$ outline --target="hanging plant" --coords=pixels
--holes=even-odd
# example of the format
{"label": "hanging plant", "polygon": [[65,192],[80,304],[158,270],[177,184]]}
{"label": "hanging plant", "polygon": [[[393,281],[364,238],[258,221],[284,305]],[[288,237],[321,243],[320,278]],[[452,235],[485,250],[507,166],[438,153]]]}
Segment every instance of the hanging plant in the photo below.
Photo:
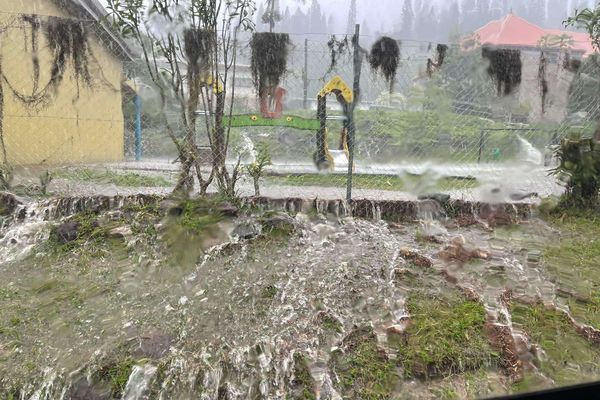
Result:
{"label": "hanging plant", "polygon": [[482,50],[482,57],[489,60],[489,66],[487,70],[488,74],[496,84],[498,96],[506,95],[510,95],[514,89],[520,85],[522,76],[522,63],[519,50],[505,49],[492,49],[485,46]]}
{"label": "hanging plant", "polygon": [[[3,80],[16,98],[29,107],[36,108],[45,106],[49,101],[51,97],[55,96],[69,66],[71,66],[77,87],[76,100],[79,96],[80,82],[89,87],[92,87],[93,80],[88,68],[89,59],[93,57],[88,40],[87,30],[82,22],[58,17],[49,17],[43,20],[36,16],[29,15],[22,17],[22,22],[30,26],[32,35],[31,39],[33,72],[33,86],[31,94],[20,93],[8,80],[6,76],[2,75]],[[47,84],[43,86],[39,85],[40,73],[40,65],[38,55],[39,35],[42,30],[47,44],[47,48],[51,55],[50,68],[50,78]]]}
{"label": "hanging plant", "polygon": [[389,37],[383,37],[379,38],[373,45],[369,57],[369,61],[371,68],[375,71],[380,71],[386,80],[390,85],[390,93],[393,93],[393,86],[400,60],[400,48],[397,41]]}
{"label": "hanging plant", "polygon": [[330,52],[331,61],[328,73],[330,72],[337,66],[337,62],[340,56],[344,54],[349,53],[349,43],[347,35],[341,40],[337,40],[334,34],[330,39],[327,44]]}
{"label": "hanging plant", "polygon": [[[431,78],[435,70],[439,70],[443,65],[445,61],[446,55],[447,57],[448,46],[444,44],[438,44],[436,47],[436,53],[437,53],[435,62],[430,58],[428,58],[427,63],[427,73]],[[429,46],[429,51],[431,51],[431,43]]]}
{"label": "hanging plant", "polygon": [[206,74],[210,71],[215,47],[215,35],[214,31],[203,29],[187,29],[184,33],[184,50],[187,60],[188,68],[192,69],[193,73],[198,74]]}
{"label": "hanging plant", "polygon": [[546,56],[544,51],[541,51],[540,56],[539,66],[538,73],[538,81],[540,86],[541,106],[542,115],[545,114],[546,108],[546,102],[548,90],[548,83],[546,78],[547,60]]}
{"label": "hanging plant", "polygon": [[287,69],[287,62],[288,50],[290,43],[289,35],[284,33],[261,32],[254,34],[250,43],[251,49],[251,70],[255,87],[261,97],[278,86],[283,76]]}

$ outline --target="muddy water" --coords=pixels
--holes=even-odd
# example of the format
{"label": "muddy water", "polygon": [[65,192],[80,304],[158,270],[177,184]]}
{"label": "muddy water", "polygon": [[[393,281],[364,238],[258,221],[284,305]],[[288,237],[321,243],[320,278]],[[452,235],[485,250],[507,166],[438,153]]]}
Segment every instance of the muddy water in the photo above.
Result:
{"label": "muddy water", "polygon": [[[221,236],[197,262],[165,250],[162,236],[134,235],[84,244],[57,255],[45,245],[52,222],[33,217],[11,223],[2,230],[3,260],[0,264],[0,393],[23,399],[157,399],[182,398],[221,399],[288,399],[297,381],[294,354],[305,354],[313,383],[307,389],[311,396],[293,398],[341,399],[344,395],[340,388],[336,371],[331,368],[331,357],[346,335],[358,326],[371,325],[381,347],[388,350],[386,331],[392,326],[401,326],[411,319],[405,303],[417,284],[432,291],[459,290],[484,303],[490,323],[506,328],[514,342],[528,342],[524,354],[532,348],[524,327],[513,321],[510,308],[504,300],[509,288],[513,299],[537,301],[569,312],[546,272],[540,253],[556,233],[542,222],[531,221],[518,227],[489,229],[481,224],[459,229],[441,215],[422,208],[417,223],[398,225],[385,222],[296,214],[297,232],[289,237],[267,235],[246,240]],[[451,392],[463,397],[478,397],[511,392],[513,383],[508,372],[492,368],[430,381],[411,379],[400,382],[391,397],[429,399]],[[407,248],[432,261],[423,281],[400,283],[395,278],[396,271],[412,263],[406,256]],[[465,263],[437,255],[454,242],[483,256]],[[569,373],[572,383],[600,378],[600,370],[574,364]],[[554,383],[523,356],[527,371],[548,387]],[[199,254],[197,249],[207,245],[192,240],[177,248],[179,253]],[[220,229],[227,234],[240,220],[234,220]]]}

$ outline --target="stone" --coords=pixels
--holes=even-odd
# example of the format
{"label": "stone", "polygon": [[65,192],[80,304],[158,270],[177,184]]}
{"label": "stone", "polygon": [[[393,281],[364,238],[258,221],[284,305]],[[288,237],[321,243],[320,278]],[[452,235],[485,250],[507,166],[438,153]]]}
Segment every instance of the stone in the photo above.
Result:
{"label": "stone", "polygon": [[134,234],[129,226],[121,226],[113,229],[109,232],[108,237],[114,239],[126,239],[132,236]]}
{"label": "stone", "polygon": [[241,239],[251,239],[261,234],[261,227],[259,224],[252,222],[242,222],[235,227],[232,233],[232,236],[237,237]]}
{"label": "stone", "polygon": [[148,358],[157,360],[165,356],[170,350],[173,339],[171,336],[159,333],[153,333],[139,337],[139,346],[134,352],[135,356],[141,358]]}
{"label": "stone", "polygon": [[262,218],[261,222],[263,229],[268,230],[285,230],[291,232],[295,231],[297,227],[297,223],[292,217],[285,213],[278,212],[267,216]]}
{"label": "stone", "polygon": [[450,244],[437,254],[436,257],[445,261],[454,261],[467,262],[473,259],[481,259],[486,260],[490,258],[490,254],[484,250],[471,248],[466,245],[466,242],[462,234],[451,239]]}
{"label": "stone", "polygon": [[406,260],[413,263],[414,265],[422,267],[431,267],[433,264],[432,260],[427,257],[420,254],[415,250],[408,248],[401,248],[400,252],[400,256]]}
{"label": "stone", "polygon": [[78,238],[79,223],[75,222],[65,222],[59,226],[56,232],[58,242],[61,244],[64,244],[72,242]]}
{"label": "stone", "polygon": [[15,196],[10,193],[4,192],[0,192],[0,216],[6,216],[12,214],[21,203]]}
{"label": "stone", "polygon": [[516,209],[512,208],[511,205],[483,203],[480,207],[478,215],[480,219],[486,222],[490,227],[494,227],[504,225],[512,225],[517,223],[518,219]]}

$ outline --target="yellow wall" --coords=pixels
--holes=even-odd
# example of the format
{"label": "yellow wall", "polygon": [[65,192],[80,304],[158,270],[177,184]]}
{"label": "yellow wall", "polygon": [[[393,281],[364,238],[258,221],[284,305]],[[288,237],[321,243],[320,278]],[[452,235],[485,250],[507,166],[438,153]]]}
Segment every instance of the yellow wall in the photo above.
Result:
{"label": "yellow wall", "polygon": [[[94,58],[88,65],[93,81],[91,89],[80,82],[78,95],[77,82],[73,77],[73,70],[69,63],[63,80],[56,93],[45,106],[33,109],[17,99],[7,82],[2,82],[4,98],[4,112],[3,129],[8,161],[12,166],[44,164],[51,165],[96,162],[116,161],[124,159],[124,129],[121,94],[122,63],[103,46],[91,31],[88,36]],[[24,1],[0,0],[0,27],[3,31],[0,35],[0,48],[2,72],[14,89],[21,94],[31,95],[33,90],[33,67],[31,45],[31,27],[21,21],[21,14],[37,14],[43,19],[47,16],[69,17],[50,0],[30,0]],[[40,86],[45,86],[49,82],[52,56],[48,50],[43,28],[38,35],[39,40],[38,53],[40,64]]]}

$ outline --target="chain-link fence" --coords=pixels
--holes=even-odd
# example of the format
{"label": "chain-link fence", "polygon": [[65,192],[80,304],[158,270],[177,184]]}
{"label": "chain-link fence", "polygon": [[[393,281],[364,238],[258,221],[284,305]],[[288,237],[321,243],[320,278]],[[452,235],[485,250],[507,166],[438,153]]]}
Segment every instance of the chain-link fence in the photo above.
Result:
{"label": "chain-link fence", "polygon": [[[506,90],[501,74],[490,69],[504,54],[496,48],[484,59],[481,48],[466,49],[464,44],[443,46],[434,43],[398,40],[399,64],[392,83],[370,66],[370,49],[379,38],[360,35],[358,52],[362,64],[359,99],[351,99],[355,129],[352,189],[354,198],[397,199],[442,192],[461,197],[507,196],[514,199],[536,193],[541,196],[560,192],[561,188],[549,173],[554,163],[553,148],[565,135],[575,132],[592,135],[600,114],[598,58],[556,49],[508,49],[518,54],[519,84]],[[2,162],[12,170],[17,184],[34,181],[51,171],[53,189],[67,193],[115,191],[169,192],[174,186],[179,166],[177,147],[166,131],[166,122],[171,119],[177,127],[178,109],[171,107],[165,111],[151,81],[145,78],[143,59],[132,55],[115,35],[98,23],[60,17],[1,14],[1,112]],[[279,112],[273,103],[261,104],[254,86],[251,64],[252,52],[249,37],[239,41],[235,84],[233,111],[227,159],[231,169],[239,157],[243,166],[252,165],[261,149],[267,148],[271,161],[260,181],[263,196],[345,198],[348,175],[348,107],[340,93],[346,87],[352,93],[355,70],[353,37],[344,35],[290,35],[287,70],[279,85],[285,92]],[[197,139],[203,166],[210,171],[212,155],[202,111],[198,110]],[[244,176],[237,188],[239,195],[253,195],[255,186],[249,176]],[[319,154],[326,156],[327,163],[319,165]],[[319,94],[327,98],[327,104],[319,102]],[[345,83],[330,83],[337,76]]]}

